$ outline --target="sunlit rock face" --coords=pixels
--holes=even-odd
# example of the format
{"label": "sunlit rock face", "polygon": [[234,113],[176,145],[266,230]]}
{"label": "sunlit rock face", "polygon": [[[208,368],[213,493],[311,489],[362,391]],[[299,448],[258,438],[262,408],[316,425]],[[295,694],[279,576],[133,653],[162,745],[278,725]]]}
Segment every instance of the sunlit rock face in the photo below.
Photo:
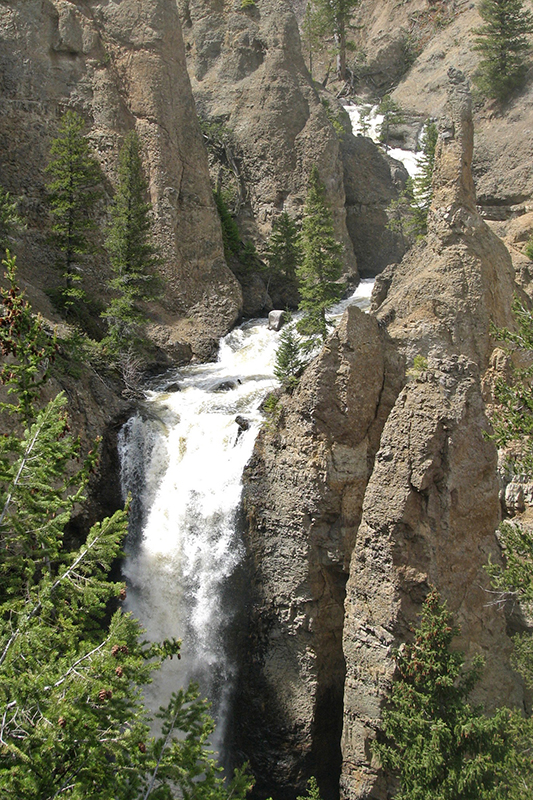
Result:
{"label": "sunlit rock face", "polygon": [[353,282],[358,278],[352,244],[346,225],[345,194],[339,136],[332,123],[332,117],[343,112],[331,96],[328,109],[323,103],[304,63],[296,19],[286,0],[270,0],[245,7],[240,3],[225,4],[206,0],[184,0],[179,3],[193,91],[201,119],[225,126],[231,145],[226,149],[227,167],[237,174],[235,189],[241,196],[239,223],[244,233],[260,244],[269,235],[273,219],[282,211],[301,218],[311,168],[316,164],[325,185],[337,236],[345,247],[345,272]]}
{"label": "sunlit rock face", "polygon": [[[75,3],[59,0],[44,3],[31,1],[3,6],[0,15],[2,35],[2,79],[0,133],[2,145],[1,182],[6,188],[23,198],[22,205],[30,224],[22,260],[29,280],[48,287],[58,280],[50,269],[54,256],[47,252],[44,231],[46,220],[44,168],[48,160],[51,139],[56,133],[60,115],[69,107],[86,119],[88,134],[106,176],[109,193],[116,176],[118,151],[124,134],[133,129],[139,134],[154,212],[154,225],[161,256],[161,271],[165,280],[164,306],[154,310],[153,336],[171,351],[181,343],[183,353],[208,355],[218,337],[233,324],[241,309],[240,288],[225,264],[218,216],[213,203],[206,156],[188,78],[180,23],[175,2],[169,0]],[[108,267],[101,252],[83,267],[88,290],[101,296]]]}
{"label": "sunlit rock face", "polygon": [[[255,758],[265,793],[269,786],[301,787],[308,774],[316,774],[326,795],[334,797],[340,776],[341,796],[354,800],[387,798],[389,790],[373,759],[371,746],[394,671],[394,648],[407,639],[430,586],[436,586],[462,628],[458,644],[469,658],[480,652],[488,664],[475,698],[487,705],[521,703],[521,689],[509,665],[510,643],[502,610],[488,603],[488,582],[484,569],[489,557],[499,558],[495,532],[500,515],[495,447],[485,436],[488,426],[480,383],[494,350],[489,326],[509,324],[514,284],[510,256],[476,211],[471,171],[472,125],[469,94],[464,75],[450,71],[448,108],[440,123],[434,193],[427,238],[381,280],[375,300],[376,319],[350,311],[305,375],[295,395],[280,402],[278,415],[259,439],[246,475],[247,545],[253,581],[249,636],[243,655],[243,705],[238,708],[242,750]],[[258,725],[261,713],[268,723]]]}

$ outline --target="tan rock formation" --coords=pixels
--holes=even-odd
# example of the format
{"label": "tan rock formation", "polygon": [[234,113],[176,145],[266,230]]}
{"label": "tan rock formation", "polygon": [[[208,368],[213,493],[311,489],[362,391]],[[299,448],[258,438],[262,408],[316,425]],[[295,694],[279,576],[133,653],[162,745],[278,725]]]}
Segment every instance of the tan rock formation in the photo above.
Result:
{"label": "tan rock formation", "polygon": [[[488,428],[481,391],[480,373],[488,367],[493,346],[489,324],[508,324],[514,285],[509,253],[477,213],[471,172],[472,128],[469,94],[462,74],[451,71],[448,111],[440,126],[435,189],[427,240],[383,276],[376,301],[377,321],[351,309],[302,380],[294,397],[280,401],[279,418],[260,439],[246,477],[247,540],[253,589],[250,631],[237,716],[241,727],[240,744],[261,776],[260,788],[299,787],[310,772],[317,775],[325,797],[332,796],[339,757],[336,743],[340,722],[339,686],[345,671],[341,791],[348,800],[383,799],[387,792],[372,760],[371,744],[394,669],[393,647],[408,637],[430,584],[435,585],[449,604],[463,630],[459,643],[469,658],[479,651],[486,657],[487,669],[478,696],[489,708],[498,703],[520,703],[521,689],[509,666],[510,644],[502,611],[489,604],[484,564],[499,555],[495,534],[500,512],[495,447],[483,434]],[[414,355],[427,356],[427,370],[422,361],[411,367]],[[342,626],[344,663],[338,646]],[[349,572],[342,618],[346,568]],[[402,357],[409,368],[406,383]]]}
{"label": "tan rock formation", "polygon": [[448,113],[440,125],[435,174],[435,188],[427,240],[395,269],[387,297],[377,314],[410,362],[416,352],[428,356],[428,369],[415,370],[388,418],[365,496],[362,520],[353,551],[345,605],[344,649],[347,667],[344,707],[342,793],[345,798],[386,798],[387,788],[375,772],[370,746],[394,669],[392,648],[407,637],[429,585],[436,585],[462,629],[459,644],[469,658],[480,651],[488,664],[477,696],[487,706],[521,702],[520,684],[508,665],[510,648],[503,612],[490,604],[484,565],[499,555],[495,534],[500,515],[495,446],[483,436],[488,427],[481,392],[479,369],[487,369],[492,351],[490,324],[510,324],[510,306],[514,288],[510,254],[477,214],[470,167],[473,141],[469,95],[463,74],[451,69]]}
{"label": "tan rock formation", "polygon": [[357,274],[352,244],[346,228],[345,197],[339,139],[309,75],[302,57],[296,20],[286,0],[271,0],[244,8],[239,0],[227,6],[202,0],[184,0],[180,5],[193,90],[202,117],[224,123],[231,133],[237,167],[246,192],[239,222],[245,233],[259,243],[269,234],[272,220],[282,209],[297,217],[301,216],[311,168],[315,163],[326,186],[337,235],[345,245],[345,271],[355,279]]}
{"label": "tan rock formation", "polygon": [[339,739],[342,714],[343,655],[341,650],[345,572],[361,515],[362,503],[370,467],[382,427],[400,387],[401,370],[374,319],[351,307],[317,359],[307,371],[293,397],[282,397],[275,412],[279,419],[262,433],[245,476],[246,539],[252,573],[252,590],[249,632],[241,654],[241,676],[236,712],[238,747],[250,758],[257,781],[257,789],[282,797],[294,795],[294,787],[303,788],[310,773],[317,775],[325,798],[336,796],[340,761]]}
{"label": "tan rock formation", "polygon": [[[89,123],[90,136],[108,179],[113,182],[121,137],[134,127],[141,138],[155,216],[155,228],[163,259],[162,269],[166,283],[164,310],[154,309],[154,332],[162,345],[172,350],[172,343],[189,344],[200,357],[209,354],[213,342],[235,322],[242,303],[239,287],[224,261],[220,225],[211,194],[206,155],[197,121],[186,66],[179,20],[174,0],[124,0],[119,3],[90,3],[55,0],[43,3],[31,0],[21,4],[4,4],[0,10],[2,82],[0,128],[2,151],[0,180],[14,195],[22,195],[24,208],[30,219],[30,230],[21,265],[28,280],[40,287],[53,285],[52,258],[42,238],[45,218],[43,169],[48,160],[50,140],[55,132],[59,114],[69,107],[81,113]],[[87,285],[98,296],[102,291],[107,268],[101,253],[86,266]]]}
{"label": "tan rock formation", "polygon": [[450,96],[446,115],[439,124],[433,199],[428,221],[428,234],[425,241],[410,251],[394,272],[387,297],[378,308],[378,318],[387,324],[390,335],[406,348],[408,359],[419,352],[423,355],[449,353],[465,354],[483,369],[487,368],[493,345],[490,335],[490,325],[507,326],[512,324],[510,308],[515,288],[514,273],[509,253],[501,241],[490,229],[477,212],[471,170],[473,147],[471,104],[464,76],[452,69],[450,73]]}

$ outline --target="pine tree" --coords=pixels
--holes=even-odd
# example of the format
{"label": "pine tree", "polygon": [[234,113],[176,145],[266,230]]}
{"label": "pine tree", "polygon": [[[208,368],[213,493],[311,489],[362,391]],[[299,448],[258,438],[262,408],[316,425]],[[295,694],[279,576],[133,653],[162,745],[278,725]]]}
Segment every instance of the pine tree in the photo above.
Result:
{"label": "pine tree", "polygon": [[[18,393],[28,385],[16,370],[7,370],[2,377],[15,398],[1,409],[11,416],[12,432],[0,438],[0,784],[4,800],[50,800],[54,798],[128,800],[180,797],[189,800],[227,800],[228,796],[243,798],[250,781],[241,772],[227,790],[206,745],[213,725],[194,685],[173,695],[160,716],[163,722],[162,737],[152,738],[141,692],[164,659],[178,652],[179,642],[167,641],[147,647],[141,641],[139,624],[118,606],[125,593],[124,585],[109,580],[109,568],[120,552],[127,525],[127,513],[122,510],[92,526],[86,541],[76,550],[66,547],[65,532],[73,513],[82,501],[88,477],[95,464],[94,452],[76,469],[81,447],[68,430],[65,396],[59,395],[39,410],[37,402],[29,409]],[[10,361],[19,357],[19,346],[27,346],[45,362],[54,347],[42,346],[43,331],[37,318],[35,326],[24,323],[25,339],[19,340],[19,327],[2,326],[2,346]],[[30,311],[25,301],[12,295],[13,305],[23,320]]]}
{"label": "pine tree", "polygon": [[279,380],[283,387],[292,392],[297,385],[300,376],[305,364],[301,357],[299,341],[295,333],[294,325],[287,325],[282,331],[276,355],[276,360],[274,370],[275,377]]}
{"label": "pine tree", "polygon": [[59,265],[65,280],[65,286],[61,292],[63,304],[67,311],[73,310],[76,304],[85,300],[85,293],[82,287],[81,265],[83,256],[91,251],[91,246],[87,233],[96,227],[91,213],[100,196],[101,172],[84,132],[85,123],[82,117],[72,111],[67,111],[61,121],[57,137],[53,139],[51,146],[52,159],[45,170],[52,177],[48,186],[50,209],[53,219],[51,242],[63,253]]}
{"label": "pine tree", "polygon": [[432,198],[432,182],[435,159],[435,152],[438,133],[436,125],[428,121],[425,127],[422,142],[422,154],[419,160],[419,169],[416,176],[407,180],[405,188],[400,194],[397,200],[391,202],[387,210],[388,218],[387,228],[393,232],[400,234],[404,245],[425,236],[427,232],[427,220]]}
{"label": "pine tree", "polygon": [[305,336],[319,336],[326,339],[328,327],[325,310],[341,298],[345,286],[340,281],[343,269],[342,258],[342,246],[335,238],[331,212],[327,202],[325,188],[319,177],[318,169],[315,165],[310,172],[309,188],[305,203],[301,237],[303,259],[297,270],[300,287],[301,301],[298,309],[304,313],[296,326],[299,333]]}
{"label": "pine tree", "polygon": [[474,76],[474,82],[484,96],[503,102],[508,99],[511,93],[522,86],[527,72],[527,57],[531,49],[529,36],[533,33],[533,14],[525,8],[522,0],[481,0],[477,9],[485,24],[474,30],[475,38],[474,49],[481,53],[481,60]]}
{"label": "pine tree", "polygon": [[434,123],[428,122],[425,127],[422,142],[422,154],[418,163],[418,172],[412,181],[412,220],[410,224],[411,229],[417,238],[427,235],[427,219],[433,194],[432,183],[435,160],[435,152],[438,135],[437,127]]}
{"label": "pine tree", "polygon": [[107,320],[108,328],[107,345],[113,353],[124,352],[142,340],[142,327],[146,321],[146,316],[139,306],[139,302],[156,298],[161,292],[160,285],[154,273],[159,262],[152,240],[151,205],[147,200],[147,184],[144,178],[138,138],[135,132],[131,132],[126,137],[120,153],[117,190],[111,207],[111,220],[106,243],[114,276],[108,285],[117,294],[102,316]]}
{"label": "pine tree", "polygon": [[437,593],[434,589],[427,597],[422,610],[421,621],[412,644],[407,645],[397,660],[397,677],[394,682],[388,706],[383,714],[382,730],[375,748],[385,772],[399,777],[400,789],[394,796],[399,800],[492,800],[506,796],[498,788],[506,778],[506,768],[512,753],[512,742],[507,711],[501,710],[492,717],[484,717],[479,708],[473,708],[468,702],[468,696],[480,676],[481,662],[477,658],[470,669],[465,669],[463,653],[451,649],[452,640],[458,632],[445,605],[441,604]]}
{"label": "pine tree", "polygon": [[337,65],[336,70],[338,80],[346,80],[346,59],[347,43],[346,36],[351,17],[354,10],[358,4],[360,0],[316,0],[316,3],[320,10],[323,16],[327,30],[333,36],[335,41]]}
{"label": "pine tree", "polygon": [[8,395],[15,396],[12,403],[0,403],[0,410],[18,414],[24,422],[33,416],[35,402],[39,396],[41,387],[47,380],[50,363],[55,356],[56,348],[55,339],[46,332],[41,319],[32,314],[30,305],[23,295],[17,283],[16,258],[6,251],[6,258],[2,261],[8,286],[0,289],[0,297],[4,311],[0,319],[0,352],[5,360],[0,372],[0,382],[8,387]]}
{"label": "pine tree", "polygon": [[297,270],[300,264],[302,255],[299,241],[298,228],[287,212],[283,212],[280,216],[275,219],[272,226],[272,232],[269,239],[265,259],[268,266],[267,271],[267,291],[271,283],[275,286],[297,287]]}
{"label": "pine tree", "polygon": [[23,221],[18,211],[18,201],[11,196],[9,192],[0,187],[0,249],[4,250],[8,245],[10,237],[17,231],[21,230],[24,226]]}
{"label": "pine tree", "polygon": [[324,7],[319,0],[308,0],[306,7],[305,14],[301,24],[302,32],[301,31],[303,49],[308,53],[309,71],[312,79],[313,77],[313,58],[315,54],[320,53],[324,50],[324,37],[328,28],[324,12]]}

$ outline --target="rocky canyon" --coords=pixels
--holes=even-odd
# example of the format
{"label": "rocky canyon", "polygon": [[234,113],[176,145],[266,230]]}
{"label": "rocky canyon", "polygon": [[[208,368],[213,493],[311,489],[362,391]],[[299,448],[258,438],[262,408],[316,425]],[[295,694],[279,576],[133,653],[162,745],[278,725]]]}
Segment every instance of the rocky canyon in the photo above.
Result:
{"label": "rocky canyon", "polygon": [[[353,11],[348,79],[340,82],[329,74],[326,54],[316,57],[313,76],[302,40],[305,5],[299,0],[27,0],[0,3],[0,185],[17,198],[27,224],[15,242],[21,280],[33,307],[60,333],[65,323],[48,298],[57,276],[48,235],[45,164],[63,112],[71,108],[82,116],[103,174],[105,194],[111,198],[117,181],[117,154],[127,132],[139,133],[164,283],[164,296],[147,304],[148,332],[155,354],[148,373],[216,359],[218,340],[245,317],[265,315],[274,305],[261,273],[242,279],[228,257],[213,192],[224,188],[242,239],[253,244],[256,260],[264,258],[272,225],[282,212],[302,220],[310,170],[316,164],[324,184],[348,286],[355,287],[362,276],[376,278],[369,314],[350,305],[292,393],[279,390],[244,472],[240,524],[244,547],[235,647],[238,652],[230,739],[231,761],[251,764],[257,799],[293,800],[315,775],[324,800],[387,800],[396,788],[382,775],[372,747],[395,672],[395,653],[410,637],[429,587],[436,587],[462,629],[456,643],[469,661],[482,654],[486,665],[474,698],[490,712],[498,706],[529,709],[529,697],[510,663],[512,645],[504,609],[489,602],[488,561],[502,560],[496,532],[504,510],[497,452],[487,414],[501,360],[494,329],[512,325],[513,296],[530,303],[533,271],[522,247],[533,231],[533,176],[530,129],[533,104],[533,79],[502,111],[472,95],[470,79],[477,63],[470,32],[480,22],[474,3],[457,0],[360,0]],[[401,105],[405,119],[394,128],[395,143],[413,149],[426,119],[435,121],[438,132],[427,235],[409,247],[387,224],[387,208],[406,186],[406,169],[367,136],[353,134],[343,104],[356,99],[372,104],[387,93]],[[104,435],[103,459],[92,486],[93,504],[107,512],[121,504],[115,437],[140,400],[84,364],[81,374],[55,374],[52,386],[66,390],[73,425],[84,441]],[[83,275],[92,296],[102,302],[111,265],[97,233]]]}

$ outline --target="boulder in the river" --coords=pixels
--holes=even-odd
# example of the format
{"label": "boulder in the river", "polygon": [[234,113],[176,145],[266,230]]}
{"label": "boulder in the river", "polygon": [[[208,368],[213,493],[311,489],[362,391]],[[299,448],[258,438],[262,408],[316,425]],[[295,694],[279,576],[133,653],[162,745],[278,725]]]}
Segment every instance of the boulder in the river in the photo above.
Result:
{"label": "boulder in the river", "polygon": [[287,322],[287,313],[282,310],[271,310],[268,316],[268,326],[269,330],[279,331],[283,325]]}

